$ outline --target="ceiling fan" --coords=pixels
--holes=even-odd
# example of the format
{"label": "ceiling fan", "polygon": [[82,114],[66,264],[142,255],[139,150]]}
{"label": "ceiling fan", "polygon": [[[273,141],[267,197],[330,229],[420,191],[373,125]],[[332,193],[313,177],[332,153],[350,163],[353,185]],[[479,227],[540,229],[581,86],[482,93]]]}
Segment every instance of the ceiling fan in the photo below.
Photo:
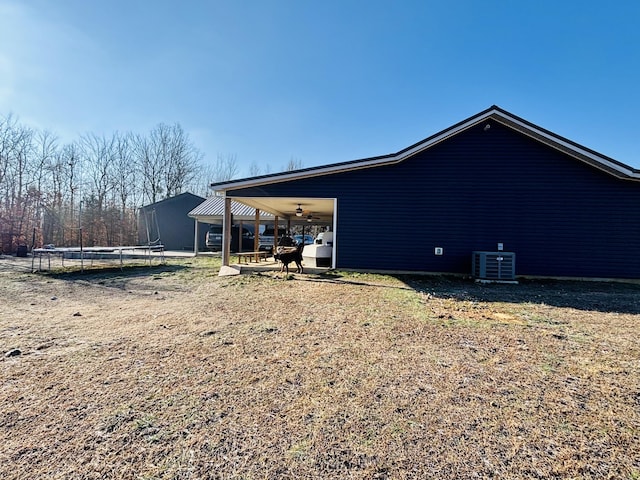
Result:
{"label": "ceiling fan", "polygon": [[313,215],[312,212],[311,212],[307,210],[303,210],[301,204],[297,204],[297,209],[296,207],[295,213],[297,217],[303,217],[308,221],[306,222],[311,222],[314,220],[319,220],[322,218]]}

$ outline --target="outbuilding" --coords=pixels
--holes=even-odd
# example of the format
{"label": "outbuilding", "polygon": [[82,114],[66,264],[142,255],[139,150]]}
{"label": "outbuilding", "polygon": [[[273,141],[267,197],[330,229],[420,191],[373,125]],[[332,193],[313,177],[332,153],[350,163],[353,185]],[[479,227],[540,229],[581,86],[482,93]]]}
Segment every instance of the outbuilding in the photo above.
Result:
{"label": "outbuilding", "polygon": [[[492,107],[396,153],[300,170],[212,184],[212,188],[225,197],[290,221],[318,218],[333,225],[332,266],[336,268],[383,272],[428,272],[478,275],[482,261],[514,260],[507,274],[515,276],[640,279],[640,171],[533,124],[496,106]],[[223,263],[230,258],[227,251]],[[304,212],[301,219],[296,210]]]}
{"label": "outbuilding", "polygon": [[[198,205],[205,201],[205,198],[187,192],[141,207],[138,212],[138,240],[141,245],[163,244],[166,250],[194,250],[195,245],[194,232],[194,220],[187,214]],[[204,231],[197,239],[200,246],[204,247]]]}

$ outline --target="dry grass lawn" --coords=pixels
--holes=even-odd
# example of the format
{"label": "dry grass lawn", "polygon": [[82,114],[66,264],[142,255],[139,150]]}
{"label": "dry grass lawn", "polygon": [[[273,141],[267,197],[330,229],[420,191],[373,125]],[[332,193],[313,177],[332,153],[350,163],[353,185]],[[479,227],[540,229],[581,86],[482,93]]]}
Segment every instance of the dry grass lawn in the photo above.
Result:
{"label": "dry grass lawn", "polygon": [[219,259],[170,260],[168,265],[103,272],[30,274],[8,260],[0,263],[0,479],[341,479],[496,478],[503,479],[640,479],[640,285],[584,282],[528,282],[517,285],[479,285],[461,279],[402,277],[335,272],[284,276],[274,271],[218,278]]}

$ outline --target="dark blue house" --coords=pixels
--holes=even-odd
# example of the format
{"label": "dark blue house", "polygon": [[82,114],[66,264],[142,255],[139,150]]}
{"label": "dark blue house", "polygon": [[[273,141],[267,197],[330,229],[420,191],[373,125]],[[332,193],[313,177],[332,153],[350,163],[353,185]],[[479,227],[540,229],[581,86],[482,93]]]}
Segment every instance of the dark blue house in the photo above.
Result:
{"label": "dark blue house", "polygon": [[[472,274],[472,252],[503,252],[516,255],[515,276],[640,279],[640,171],[537,126],[498,107],[494,106],[399,152],[388,155],[214,184],[213,188],[227,197],[276,215],[284,222],[299,222],[310,216],[331,225],[334,234],[332,266],[336,268],[390,272],[433,272]],[[295,216],[298,208],[304,211],[303,217]]]}

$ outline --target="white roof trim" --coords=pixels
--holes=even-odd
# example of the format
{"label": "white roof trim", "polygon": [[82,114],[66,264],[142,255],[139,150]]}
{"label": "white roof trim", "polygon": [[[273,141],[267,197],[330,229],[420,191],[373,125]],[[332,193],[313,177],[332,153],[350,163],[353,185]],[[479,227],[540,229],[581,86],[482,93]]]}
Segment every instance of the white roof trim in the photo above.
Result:
{"label": "white roof trim", "polygon": [[565,150],[564,151],[568,150],[574,152],[576,157],[580,159],[580,156],[585,157],[593,161],[590,165],[595,166],[599,164],[611,170],[617,171],[624,176],[636,179],[640,179],[640,172],[618,163],[614,163],[605,157],[597,154],[574,143],[571,143],[557,136],[529,125],[516,118],[506,115],[502,112],[494,110],[489,117],[495,117],[506,118],[510,122],[518,125],[521,133],[535,132],[536,135],[547,139],[551,146],[555,144],[562,146]]}
{"label": "white roof trim", "polygon": [[495,107],[445,130],[398,153],[357,161],[340,163],[314,168],[269,176],[257,177],[224,183],[214,187],[216,192],[283,182],[372,167],[391,164],[400,162],[453,136],[477,124],[490,119],[501,122],[513,128],[517,127],[518,131],[589,164],[610,174],[618,173],[619,177],[640,180],[640,172],[630,167],[611,161],[605,157],[562,138],[552,133],[536,127]]}

